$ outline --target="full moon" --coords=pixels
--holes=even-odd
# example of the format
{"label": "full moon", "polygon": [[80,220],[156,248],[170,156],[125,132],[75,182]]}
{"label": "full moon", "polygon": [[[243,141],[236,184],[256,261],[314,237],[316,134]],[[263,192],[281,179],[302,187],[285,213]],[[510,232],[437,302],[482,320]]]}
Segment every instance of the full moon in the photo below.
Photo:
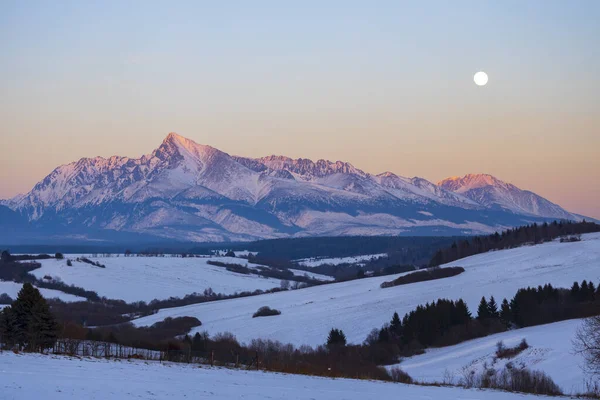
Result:
{"label": "full moon", "polygon": [[478,71],[474,76],[474,82],[479,86],[483,86],[487,84],[488,80],[488,76],[485,72],[481,71]]}

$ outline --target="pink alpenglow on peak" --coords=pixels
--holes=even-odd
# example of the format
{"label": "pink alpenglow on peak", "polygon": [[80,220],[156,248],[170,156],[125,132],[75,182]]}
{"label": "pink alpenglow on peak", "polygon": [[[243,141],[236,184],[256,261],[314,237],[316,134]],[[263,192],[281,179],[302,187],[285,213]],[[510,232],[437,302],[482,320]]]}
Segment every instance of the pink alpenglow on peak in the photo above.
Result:
{"label": "pink alpenglow on peak", "polygon": [[374,176],[346,162],[273,156],[250,158],[233,156],[207,145],[201,145],[175,133],[170,133],[155,151],[138,159],[128,157],[86,158],[58,167],[25,195],[1,203],[6,213],[13,213],[4,219],[59,230],[67,226],[70,233],[107,230],[192,241],[234,241],[303,236],[375,235],[422,234],[460,234],[489,233],[501,228],[550,219],[582,219],[541,197],[488,175],[472,175],[444,180],[437,185],[420,177],[406,178],[389,171]]}

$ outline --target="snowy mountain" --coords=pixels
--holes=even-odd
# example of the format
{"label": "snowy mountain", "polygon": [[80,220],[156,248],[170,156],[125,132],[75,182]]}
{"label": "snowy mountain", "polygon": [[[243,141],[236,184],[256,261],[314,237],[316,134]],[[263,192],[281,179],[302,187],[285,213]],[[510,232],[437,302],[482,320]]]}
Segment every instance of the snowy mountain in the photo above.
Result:
{"label": "snowy mountain", "polygon": [[469,174],[462,177],[454,177],[448,178],[438,183],[438,187],[464,196],[488,208],[498,208],[507,210],[520,214],[547,217],[551,217],[559,219],[578,219],[580,217],[566,211],[559,206],[530,191],[522,190],[511,184],[502,181],[488,174]]}
{"label": "snowy mountain", "polygon": [[486,175],[470,175],[461,179],[452,178],[436,185],[422,178],[404,178],[389,172],[373,176],[347,163],[272,156],[255,159],[232,156],[210,146],[202,145],[171,132],[156,150],[137,159],[115,156],[108,158],[86,158],[57,168],[26,194],[1,202],[0,225],[19,225],[7,238],[28,237],[68,236],[92,239],[114,232],[127,236],[172,239],[182,241],[240,241],[267,238],[324,235],[394,235],[398,234],[437,235],[485,233],[501,228],[551,218],[577,219],[577,216],[538,196]]}

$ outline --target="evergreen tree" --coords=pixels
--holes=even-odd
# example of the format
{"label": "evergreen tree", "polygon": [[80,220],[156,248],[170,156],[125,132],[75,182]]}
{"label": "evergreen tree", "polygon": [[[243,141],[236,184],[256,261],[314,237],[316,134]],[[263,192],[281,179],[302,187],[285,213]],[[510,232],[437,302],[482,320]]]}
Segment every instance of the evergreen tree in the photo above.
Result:
{"label": "evergreen tree", "polygon": [[58,336],[58,325],[54,317],[51,313],[48,305],[44,298],[40,296],[41,300],[36,302],[32,308],[28,329],[28,340],[29,338],[28,347],[30,351],[35,351],[39,350],[41,352],[45,349],[52,347],[56,341]]}
{"label": "evergreen tree", "polygon": [[5,343],[8,347],[12,347],[16,344],[15,335],[15,324],[14,315],[10,306],[6,306],[0,313],[0,343]]}
{"label": "evergreen tree", "polygon": [[332,328],[328,336],[327,341],[327,346],[330,350],[332,349],[346,346],[347,340],[346,342],[346,337],[342,330]]}
{"label": "evergreen tree", "polygon": [[498,318],[499,316],[498,307],[496,302],[493,296],[491,296],[490,300],[488,303],[488,309],[489,317],[492,318]]}
{"label": "evergreen tree", "polygon": [[379,330],[378,337],[378,342],[383,343],[389,343],[391,338],[390,337],[390,333],[389,328],[386,323],[386,325]]}
{"label": "evergreen tree", "polygon": [[589,290],[588,298],[590,301],[594,301],[596,292],[596,289],[592,281],[591,280],[588,284],[588,292]]}
{"label": "evergreen tree", "polygon": [[489,311],[488,304],[484,296],[482,298],[478,307],[478,312],[477,319],[481,320],[486,319],[490,317]]}
{"label": "evergreen tree", "polygon": [[2,333],[5,338],[6,343],[12,346],[17,345],[21,348],[26,348],[31,351],[42,350],[52,346],[56,340],[57,336],[58,328],[57,322],[52,314],[46,301],[41,295],[38,289],[33,287],[30,283],[25,283],[19,292],[17,298],[10,307],[6,307],[3,311],[2,320]]}
{"label": "evergreen tree", "polygon": [[511,311],[510,306],[506,298],[504,298],[501,304],[500,317],[501,321],[508,327],[510,324],[512,319],[512,315]]}
{"label": "evergreen tree", "polygon": [[570,291],[571,296],[573,300],[577,301],[579,299],[580,295],[580,289],[579,284],[578,282],[574,282]]}
{"label": "evergreen tree", "polygon": [[390,324],[390,329],[391,327],[392,332],[398,336],[400,336],[402,332],[402,325],[401,321],[397,312],[394,312],[393,317]]}
{"label": "evergreen tree", "polygon": [[587,281],[585,280],[583,280],[580,287],[579,296],[579,301],[588,301],[590,297],[590,293]]}
{"label": "evergreen tree", "polygon": [[465,323],[471,320],[472,319],[472,315],[468,308],[468,307],[465,302],[461,299],[460,299],[456,302],[456,306],[457,312],[460,317],[461,322]]}

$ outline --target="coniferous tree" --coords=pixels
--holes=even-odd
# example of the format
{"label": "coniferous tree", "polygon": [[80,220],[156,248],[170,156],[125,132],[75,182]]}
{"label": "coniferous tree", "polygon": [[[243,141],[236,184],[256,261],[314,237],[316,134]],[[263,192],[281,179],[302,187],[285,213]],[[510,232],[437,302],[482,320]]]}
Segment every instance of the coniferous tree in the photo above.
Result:
{"label": "coniferous tree", "polygon": [[490,317],[489,311],[488,304],[484,296],[482,298],[478,307],[478,312],[477,319],[481,320],[486,319]]}
{"label": "coniferous tree", "polygon": [[501,320],[507,327],[511,325],[510,324],[512,319],[512,315],[511,311],[510,306],[506,298],[504,298],[501,304],[500,317]]}
{"label": "coniferous tree", "polygon": [[402,332],[402,323],[397,312],[394,312],[392,319],[390,323],[390,328],[395,335],[400,336]]}
{"label": "coniferous tree", "polygon": [[56,320],[52,314],[46,301],[41,295],[38,289],[34,287],[29,283],[25,283],[19,292],[17,298],[10,307],[6,307],[3,311],[2,322],[2,333],[5,338],[6,343],[12,346],[17,345],[21,348],[26,348],[31,351],[42,350],[52,346],[57,337],[58,327]]}
{"label": "coniferous tree", "polygon": [[36,302],[32,308],[32,313],[30,317],[28,328],[28,347],[30,351],[35,351],[39,350],[41,352],[45,349],[52,347],[55,342],[56,342],[58,330],[58,325],[54,317],[51,313],[48,305],[44,298],[40,296],[40,300]]}
{"label": "coniferous tree", "polygon": [[488,309],[489,317],[492,318],[498,318],[499,316],[498,307],[496,302],[493,296],[492,297],[491,295],[490,300],[488,303]]}
{"label": "coniferous tree", "polygon": [[579,301],[587,301],[589,298],[589,289],[588,284],[586,280],[583,280],[580,287],[579,296]]}
{"label": "coniferous tree", "polygon": [[588,300],[593,301],[594,301],[596,292],[596,289],[592,281],[591,280],[588,284]]}
{"label": "coniferous tree", "polygon": [[465,302],[461,299],[459,299],[456,303],[457,312],[461,317],[460,316],[461,321],[466,323],[472,319],[472,315],[468,308],[468,307]]}
{"label": "coniferous tree", "polygon": [[571,296],[573,299],[573,300],[577,301],[578,298],[579,300],[580,294],[580,290],[579,283],[575,281],[572,286],[572,287],[570,291]]}
{"label": "coniferous tree", "polygon": [[12,347],[16,344],[15,337],[15,324],[14,315],[10,306],[6,306],[0,313],[0,343],[5,343],[8,347]]}
{"label": "coniferous tree", "polygon": [[332,328],[328,336],[327,341],[327,346],[330,350],[335,348],[344,347],[346,344],[346,337],[342,330],[338,329]]}

